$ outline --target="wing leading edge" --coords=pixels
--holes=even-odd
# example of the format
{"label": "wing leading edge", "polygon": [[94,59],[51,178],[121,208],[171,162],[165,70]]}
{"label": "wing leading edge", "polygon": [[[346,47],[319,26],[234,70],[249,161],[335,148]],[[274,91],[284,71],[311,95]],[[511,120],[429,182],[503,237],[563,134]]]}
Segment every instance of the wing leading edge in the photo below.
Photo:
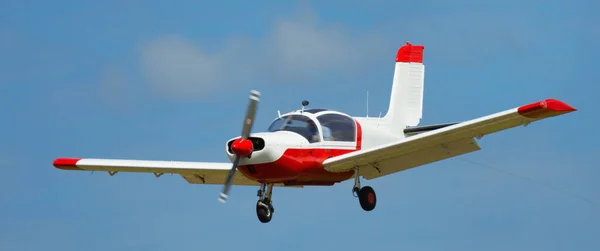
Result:
{"label": "wing leading edge", "polygon": [[[162,161],[146,160],[105,159],[81,158],[57,158],[53,164],[56,168],[66,170],[97,171],[103,171],[113,175],[118,172],[154,173],[155,177],[160,177],[163,173],[178,174],[191,184],[224,184],[231,166],[231,163],[205,162]],[[233,185],[259,186],[261,184],[248,178],[242,174],[234,175]]]}
{"label": "wing leading edge", "polygon": [[576,111],[576,109],[559,100],[551,99],[541,101],[463,122],[458,123],[418,134],[392,143],[369,149],[362,150],[327,159],[323,163],[325,170],[333,172],[341,172],[351,170],[357,166],[361,175],[367,179],[371,179],[464,154],[476,151],[481,149],[476,142],[474,138],[480,138],[486,135],[522,125],[527,125],[532,122]]}

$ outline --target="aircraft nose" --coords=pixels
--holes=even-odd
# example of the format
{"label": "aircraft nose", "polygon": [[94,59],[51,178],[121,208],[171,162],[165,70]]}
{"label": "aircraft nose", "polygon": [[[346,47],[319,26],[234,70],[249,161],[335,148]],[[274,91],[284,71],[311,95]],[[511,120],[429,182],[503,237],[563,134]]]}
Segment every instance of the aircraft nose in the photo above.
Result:
{"label": "aircraft nose", "polygon": [[243,157],[247,157],[253,152],[254,148],[252,142],[248,139],[243,139],[241,138],[236,140],[232,143],[231,148],[232,152],[238,156]]}
{"label": "aircraft nose", "polygon": [[[244,157],[248,157],[254,152],[263,150],[265,147],[265,141],[262,137],[252,136],[245,140],[241,138],[237,138],[231,139],[226,143],[226,150],[229,155]],[[233,146],[235,142],[235,147]]]}

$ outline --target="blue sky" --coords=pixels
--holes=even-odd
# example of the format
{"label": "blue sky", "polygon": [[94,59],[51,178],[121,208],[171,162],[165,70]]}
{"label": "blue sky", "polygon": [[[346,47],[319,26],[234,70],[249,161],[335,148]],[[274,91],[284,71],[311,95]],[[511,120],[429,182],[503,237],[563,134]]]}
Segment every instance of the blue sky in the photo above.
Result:
{"label": "blue sky", "polygon": [[[275,249],[298,250],[399,250],[599,250],[600,212],[597,123],[598,64],[600,35],[597,1],[510,1],[419,1],[408,3],[396,1],[321,1],[317,2],[267,1],[206,3],[185,1],[8,1],[0,3],[0,108],[4,119],[0,126],[0,216],[0,250],[37,250],[50,247],[57,250],[250,250]],[[220,186],[190,185],[180,177],[122,173],[112,177],[105,173],[67,172],[52,168],[53,159],[60,156],[205,161],[228,161],[223,151],[225,140],[239,134],[249,89],[259,89],[263,94],[254,130],[266,129],[278,110],[287,111],[298,108],[303,99],[309,99],[313,107],[330,107],[359,117],[366,114],[366,90],[370,91],[369,112],[373,117],[387,108],[396,49],[406,41],[424,45],[426,70],[424,124],[465,120],[551,97],[560,99],[580,109],[574,113],[491,135],[480,141],[483,151],[363,183],[375,187],[379,204],[374,212],[364,213],[351,193],[351,181],[331,187],[274,190],[276,213],[271,224],[260,224],[255,215],[256,188],[235,187],[226,206],[216,202]],[[474,161],[537,181],[526,180],[467,162]]]}

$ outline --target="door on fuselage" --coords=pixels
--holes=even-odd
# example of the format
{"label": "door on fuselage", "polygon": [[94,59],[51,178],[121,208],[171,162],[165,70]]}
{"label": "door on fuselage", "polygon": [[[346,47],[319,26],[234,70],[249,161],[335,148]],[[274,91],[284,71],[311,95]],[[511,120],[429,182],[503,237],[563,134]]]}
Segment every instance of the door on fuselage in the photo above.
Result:
{"label": "door on fuselage", "polygon": [[333,148],[356,148],[356,140],[357,136],[356,123],[354,119],[346,115],[335,113],[325,113],[316,117],[317,121],[319,122],[321,135],[321,145]]}

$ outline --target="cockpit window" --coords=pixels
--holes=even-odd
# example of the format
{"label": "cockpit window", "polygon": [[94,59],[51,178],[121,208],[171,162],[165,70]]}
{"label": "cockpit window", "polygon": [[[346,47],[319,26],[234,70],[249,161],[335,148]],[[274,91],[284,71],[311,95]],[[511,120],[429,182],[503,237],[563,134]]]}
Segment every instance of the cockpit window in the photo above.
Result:
{"label": "cockpit window", "polygon": [[356,125],[354,119],[350,118],[350,117],[338,114],[325,114],[317,117],[317,119],[321,125],[323,131],[324,141],[345,141],[354,142],[356,139]]}
{"label": "cockpit window", "polygon": [[308,117],[301,115],[288,115],[280,118],[274,121],[270,126],[268,130],[269,132],[282,131],[280,130],[294,132],[299,134],[306,138],[310,143],[319,142],[320,140],[320,135],[315,123]]}

